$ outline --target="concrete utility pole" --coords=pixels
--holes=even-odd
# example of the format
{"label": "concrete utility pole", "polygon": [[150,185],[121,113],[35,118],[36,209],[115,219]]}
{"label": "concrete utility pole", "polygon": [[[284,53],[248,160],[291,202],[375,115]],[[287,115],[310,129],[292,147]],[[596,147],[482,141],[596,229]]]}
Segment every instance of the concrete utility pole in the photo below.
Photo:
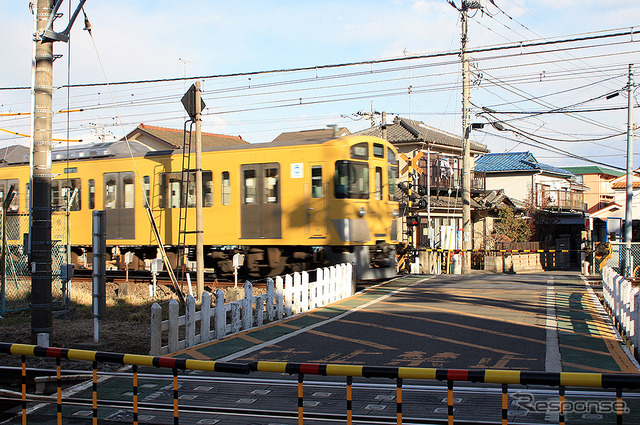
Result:
{"label": "concrete utility pole", "polygon": [[204,257],[203,234],[203,193],[202,162],[202,138],[201,134],[202,114],[201,89],[201,85],[200,81],[196,81],[195,86],[195,104],[196,112],[195,116],[196,132],[196,256],[197,280],[196,284],[197,292],[197,298],[201,297],[204,290]]}
{"label": "concrete utility pole", "polygon": [[633,135],[634,131],[633,120],[634,79],[633,74],[633,64],[630,64],[628,74],[628,85],[627,89],[628,95],[628,114],[627,137],[627,156],[626,179],[626,203],[625,226],[624,242],[632,242],[632,221],[633,217],[632,213],[633,191]]}
{"label": "concrete utility pole", "polygon": [[38,0],[36,14],[37,23],[35,63],[35,102],[33,114],[33,157],[31,186],[32,214],[30,235],[31,243],[32,293],[31,318],[31,343],[38,343],[38,334],[50,334],[52,329],[51,293],[52,277],[51,242],[51,162],[53,70],[53,40],[41,37],[47,27],[53,7],[53,0]]}
{"label": "concrete utility pole", "polygon": [[44,335],[43,344],[48,344],[53,322],[51,307],[52,264],[51,255],[51,179],[52,120],[53,68],[53,41],[68,41],[70,29],[85,1],[80,1],[65,30],[59,33],[53,31],[53,23],[57,15],[57,11],[63,0],[57,0],[54,9],[53,0],[38,0],[36,12],[36,32],[33,36],[36,44],[35,55],[34,101],[32,115],[32,162],[30,200],[31,198],[30,255],[32,278],[32,302],[31,339],[32,343],[38,343],[38,334]]}
{"label": "concrete utility pole", "polygon": [[461,41],[463,94],[462,123],[463,147],[462,195],[463,223],[463,240],[462,273],[466,274],[470,273],[471,267],[471,256],[469,251],[472,247],[471,242],[471,223],[470,200],[470,191],[471,187],[470,180],[471,159],[470,154],[470,129],[469,125],[470,117],[470,92],[469,61],[467,49],[468,38],[467,34],[468,16],[466,3],[463,1],[461,13],[462,32]]}

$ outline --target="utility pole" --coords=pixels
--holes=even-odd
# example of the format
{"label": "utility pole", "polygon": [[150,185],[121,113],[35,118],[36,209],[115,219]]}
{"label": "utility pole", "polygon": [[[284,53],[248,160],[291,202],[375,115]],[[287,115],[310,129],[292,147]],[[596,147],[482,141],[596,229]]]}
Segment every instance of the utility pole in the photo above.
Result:
{"label": "utility pole", "polygon": [[[632,211],[633,201],[633,135],[634,131],[633,118],[634,80],[633,73],[633,64],[629,64],[627,93],[628,91],[628,112],[627,135],[627,155],[626,178],[626,197],[625,226],[624,241],[627,247],[627,267],[633,267],[630,261],[631,245],[632,239],[633,215]],[[631,269],[625,276],[631,275]]]}
{"label": "utility pole", "polygon": [[468,10],[473,9],[482,9],[485,4],[485,0],[462,0],[461,8],[458,8],[452,0],[447,1],[460,12],[462,29],[461,42],[462,78],[463,83],[462,102],[462,129],[463,147],[462,182],[463,236],[463,244],[462,273],[466,274],[470,273],[471,267],[471,256],[470,251],[472,247],[471,218],[470,201],[471,179],[470,132],[470,93],[469,60],[467,49],[468,41]]}
{"label": "utility pole", "polygon": [[461,39],[463,95],[462,120],[463,148],[462,192],[463,226],[463,236],[462,273],[466,274],[470,273],[471,267],[471,257],[470,253],[471,245],[471,223],[470,200],[470,170],[471,166],[470,149],[470,130],[469,126],[470,116],[470,92],[469,61],[467,49],[468,38],[467,34],[468,22],[468,16],[466,4],[463,0],[461,15],[462,34]]}
{"label": "utility pole", "polygon": [[31,327],[31,343],[38,343],[38,334],[44,334],[43,344],[48,344],[53,322],[51,306],[52,267],[51,252],[51,179],[52,120],[53,68],[53,41],[68,42],[70,29],[85,1],[81,0],[64,31],[59,33],[53,31],[53,23],[57,15],[57,11],[63,0],[57,0],[54,8],[53,0],[38,0],[36,11],[36,32],[33,36],[36,44],[35,55],[34,101],[32,115],[32,145],[31,184],[30,197],[31,201],[30,254],[32,282]]}
{"label": "utility pole", "polygon": [[201,134],[202,114],[201,89],[201,85],[200,81],[196,81],[195,86],[195,105],[196,111],[195,115],[196,133],[196,256],[197,280],[196,284],[197,292],[197,298],[201,297],[204,290],[204,261],[203,228],[203,197],[202,158],[202,138]]}
{"label": "utility pole", "polygon": [[35,64],[35,84],[34,88],[35,102],[33,114],[34,131],[33,136],[33,158],[31,183],[32,215],[30,234],[31,244],[32,294],[31,317],[31,343],[38,343],[38,334],[50,334],[52,329],[51,293],[52,277],[51,240],[51,163],[53,70],[53,41],[42,36],[47,27],[48,21],[53,9],[53,0],[38,0],[36,12],[37,22]]}

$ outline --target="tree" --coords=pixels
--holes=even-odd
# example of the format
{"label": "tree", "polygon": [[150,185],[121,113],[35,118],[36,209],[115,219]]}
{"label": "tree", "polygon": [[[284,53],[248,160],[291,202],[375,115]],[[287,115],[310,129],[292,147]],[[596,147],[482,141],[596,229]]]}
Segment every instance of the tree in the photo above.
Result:
{"label": "tree", "polygon": [[526,242],[530,239],[532,232],[526,220],[520,216],[517,216],[512,208],[504,206],[498,210],[499,221],[494,228],[499,235],[507,236],[512,242]]}

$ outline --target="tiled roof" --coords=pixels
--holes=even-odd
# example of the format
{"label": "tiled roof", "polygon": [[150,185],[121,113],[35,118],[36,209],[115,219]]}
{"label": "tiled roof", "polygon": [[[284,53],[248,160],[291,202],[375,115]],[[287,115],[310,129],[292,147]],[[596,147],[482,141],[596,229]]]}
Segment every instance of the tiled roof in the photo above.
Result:
{"label": "tiled roof", "polygon": [[[399,117],[396,117],[392,123],[387,125],[387,138],[390,142],[395,144],[404,143],[415,143],[419,142],[444,145],[462,149],[462,139],[458,136],[448,133],[426,125],[422,122]],[[377,126],[354,133],[360,135],[369,135],[378,137],[382,137],[382,130],[381,126]],[[472,141],[470,143],[470,149],[481,153],[490,152],[485,145]]]}
{"label": "tiled roof", "polygon": [[301,131],[287,132],[282,133],[272,141],[276,142],[297,141],[314,140],[327,140],[351,134],[349,130],[345,128],[337,128],[337,135],[336,135],[333,128],[328,128],[324,129],[318,129]]}
{"label": "tiled roof", "polygon": [[[175,148],[180,148],[183,146],[184,136],[183,130],[152,126],[147,125],[142,123],[126,137],[130,138],[137,133],[144,133],[170,144]],[[241,144],[248,144],[248,142],[244,140],[239,136],[231,136],[202,132],[202,147],[211,147],[232,145]],[[195,137],[193,135],[192,143],[194,143]]]}
{"label": "tiled roof", "polygon": [[570,171],[550,165],[537,162],[534,156],[529,152],[517,152],[513,153],[490,153],[482,155],[475,159],[475,171],[490,172],[544,171],[548,173],[566,176],[570,176],[573,174]]}
{"label": "tiled roof", "polygon": [[[626,177],[625,179],[617,182],[611,185],[612,189],[626,189]],[[632,179],[632,187],[635,188],[640,188],[640,181],[636,181]]]}

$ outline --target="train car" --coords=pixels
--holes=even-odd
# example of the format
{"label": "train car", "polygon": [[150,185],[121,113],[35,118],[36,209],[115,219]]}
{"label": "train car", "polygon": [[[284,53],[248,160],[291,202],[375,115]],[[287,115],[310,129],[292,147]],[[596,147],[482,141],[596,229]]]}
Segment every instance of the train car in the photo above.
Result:
{"label": "train car", "polygon": [[[398,203],[395,197],[396,179],[398,175],[397,150],[385,140],[367,136],[347,136],[334,139],[277,142],[208,148],[202,152],[204,238],[205,269],[214,269],[219,277],[232,273],[233,254],[242,253],[246,257],[240,273],[254,277],[262,277],[344,262],[354,263],[358,280],[387,278],[396,274],[394,246],[398,239]],[[111,262],[123,268],[122,258],[127,251],[134,254],[130,269],[148,268],[150,259],[157,258],[157,243],[145,206],[150,207],[165,247],[175,267],[181,217],[186,212],[187,232],[182,233],[188,248],[188,266],[195,266],[195,180],[193,172],[184,179],[182,150],[129,152],[124,141],[86,150],[74,156],[54,151],[52,167],[52,206],[69,214],[69,239],[76,268],[90,267],[92,260],[92,210],[106,211],[108,252],[113,255]],[[0,190],[2,194],[12,183],[19,193],[9,212],[28,212],[29,165],[4,163],[0,165]]]}

